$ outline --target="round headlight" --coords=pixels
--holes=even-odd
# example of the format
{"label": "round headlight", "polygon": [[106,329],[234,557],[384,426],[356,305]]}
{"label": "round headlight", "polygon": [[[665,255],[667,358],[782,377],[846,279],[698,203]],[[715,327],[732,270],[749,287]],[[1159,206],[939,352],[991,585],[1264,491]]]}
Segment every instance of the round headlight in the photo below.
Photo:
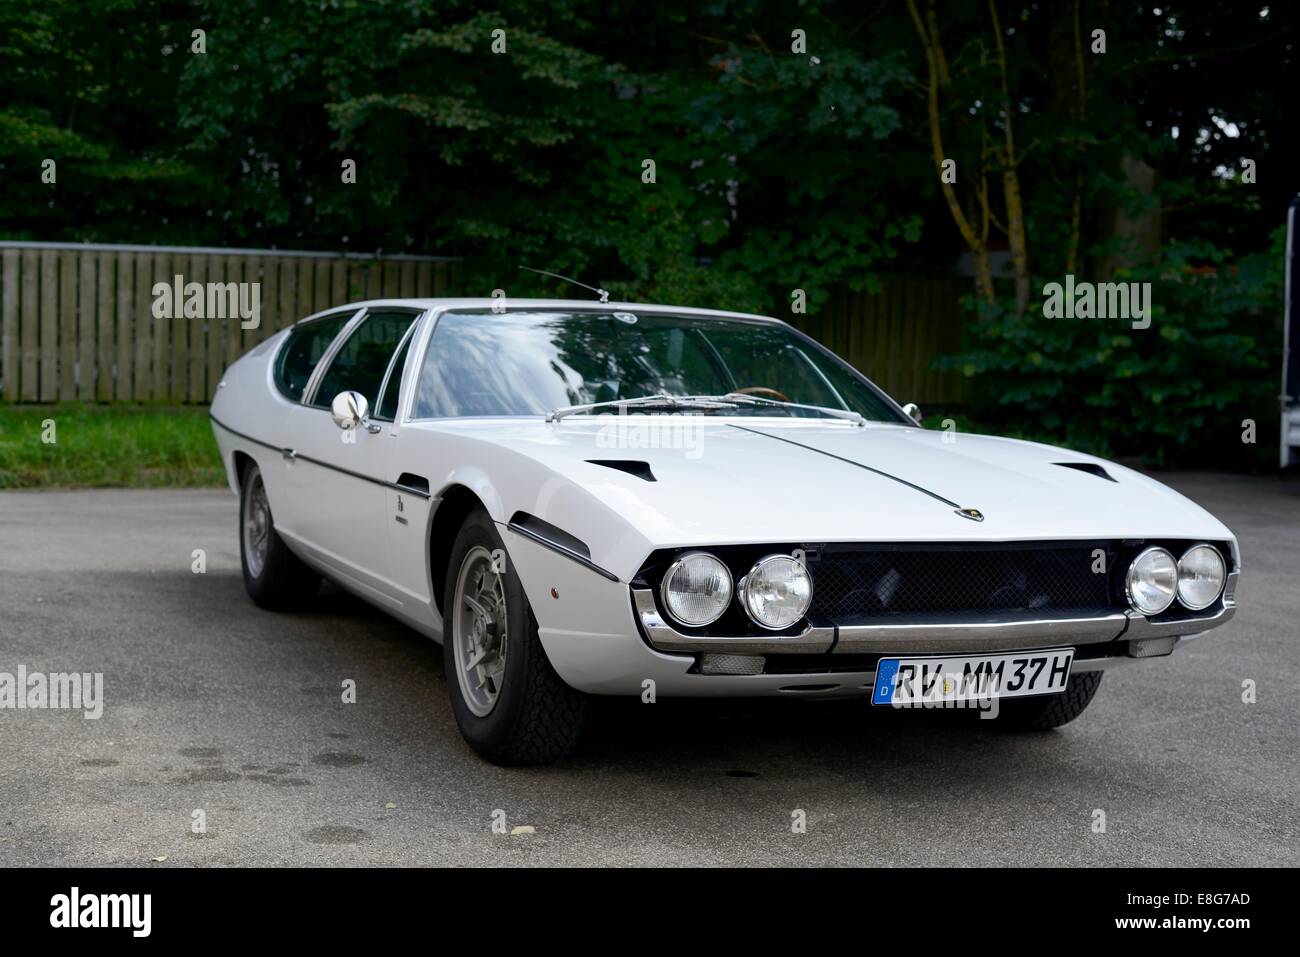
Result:
{"label": "round headlight", "polygon": [[732,577],[727,567],[715,556],[701,551],[681,556],[668,570],[663,579],[661,594],[665,607],[673,619],[686,626],[698,627],[710,624],[721,616],[731,601],[733,590]]}
{"label": "round headlight", "polygon": [[1226,575],[1225,563],[1219,551],[1210,545],[1201,544],[1189,548],[1178,562],[1178,596],[1183,605],[1192,610],[1202,610],[1212,604],[1218,597],[1223,587]]}
{"label": "round headlight", "polygon": [[1161,547],[1151,547],[1139,554],[1129,568],[1126,580],[1126,588],[1129,601],[1134,608],[1145,615],[1155,615],[1163,611],[1171,604],[1178,586],[1178,567],[1171,553]]}
{"label": "round headlight", "polygon": [[775,630],[787,628],[802,618],[809,607],[812,595],[812,581],[804,565],[793,557],[784,555],[772,555],[758,561],[741,582],[740,591],[743,606],[752,620],[764,628]]}

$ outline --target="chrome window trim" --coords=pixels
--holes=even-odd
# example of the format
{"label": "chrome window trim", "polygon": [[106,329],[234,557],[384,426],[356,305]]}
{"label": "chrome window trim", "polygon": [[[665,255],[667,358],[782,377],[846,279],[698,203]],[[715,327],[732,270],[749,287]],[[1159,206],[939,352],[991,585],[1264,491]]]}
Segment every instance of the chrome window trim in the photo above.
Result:
{"label": "chrome window trim", "polygon": [[[401,312],[415,314],[414,326],[426,312],[424,308],[397,303],[392,305],[367,305],[347,324],[333,343],[328,354],[323,356],[308,385],[312,392],[310,400],[306,396],[308,390],[304,390],[304,400],[302,404],[320,410],[328,411],[327,407],[314,405],[315,395],[328,368],[349,337],[367,316],[373,313]],[[390,365],[394,357],[390,356]]]}
{"label": "chrome window trim", "polygon": [[[390,418],[379,415],[379,411],[382,407],[396,362],[404,347],[413,337],[422,315],[417,315],[397,344],[391,357],[376,398],[375,408],[371,417],[373,421],[394,422],[396,417]],[[399,412],[401,397],[400,393],[401,379],[399,374],[398,386],[399,390]]]}
{"label": "chrome window trim", "polygon": [[327,368],[350,334],[355,329],[368,313],[368,307],[362,306],[349,321],[345,323],[317,364],[303,392],[300,404],[306,407],[311,407],[314,401],[316,392]]}
{"label": "chrome window trim", "polygon": [[[295,399],[290,396],[280,387],[277,370],[280,357],[293,333],[299,327],[325,321],[346,313],[352,313],[355,319],[354,310],[359,307],[348,306],[330,310],[297,320],[284,330],[279,330],[275,335],[286,333],[271,356],[268,367],[272,385],[279,397],[294,405],[302,404],[302,397]],[[334,339],[313,368],[313,372],[303,390],[304,396],[313,382],[316,372],[334,344]],[[345,323],[340,333],[346,328],[349,323]]]}
{"label": "chrome window trim", "polygon": [[852,411],[839,392],[824,373],[802,349],[796,348],[794,350],[799,357],[815,374],[834,398],[845,411]]}
{"label": "chrome window trim", "polygon": [[[399,399],[399,413],[397,421],[404,424],[419,421],[435,421],[435,419],[416,419],[411,416],[411,411],[418,388],[419,380],[424,368],[425,358],[439,319],[444,312],[450,311],[450,307],[444,305],[432,308],[427,311],[425,320],[419,334],[419,340],[413,343],[411,353],[408,357],[407,367],[412,377],[409,385],[403,376],[404,393]],[[418,358],[414,364],[409,361],[418,353]]]}
{"label": "chrome window trim", "polygon": [[[686,318],[719,318],[761,325],[777,325],[783,327],[814,354],[819,354],[833,364],[841,367],[871,393],[883,400],[885,406],[900,417],[894,421],[866,420],[877,425],[915,426],[915,421],[903,410],[902,405],[845,359],[789,323],[774,317],[714,310],[702,310],[683,307],[630,303],[601,303],[567,302],[559,310],[568,313],[627,311]],[[441,315],[447,312],[492,316],[548,308],[549,301],[539,300],[527,305],[505,305],[496,313],[491,305],[438,305],[429,310],[430,320],[422,341],[416,344],[420,356],[416,371],[422,370],[431,339]],[[512,416],[432,416],[417,419],[409,415],[415,389],[411,389],[398,420],[402,423],[418,422],[451,421],[468,418],[496,418],[541,419],[542,415]]]}

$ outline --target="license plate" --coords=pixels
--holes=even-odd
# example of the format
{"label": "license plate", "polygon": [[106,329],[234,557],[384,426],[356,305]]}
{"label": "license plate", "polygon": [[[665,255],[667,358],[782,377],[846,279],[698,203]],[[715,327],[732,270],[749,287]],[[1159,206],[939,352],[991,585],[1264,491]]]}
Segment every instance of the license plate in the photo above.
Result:
{"label": "license plate", "polygon": [[1065,690],[1075,649],[1068,648],[1006,654],[903,658],[883,658],[878,664],[872,704],[897,706],[935,704],[1060,693]]}

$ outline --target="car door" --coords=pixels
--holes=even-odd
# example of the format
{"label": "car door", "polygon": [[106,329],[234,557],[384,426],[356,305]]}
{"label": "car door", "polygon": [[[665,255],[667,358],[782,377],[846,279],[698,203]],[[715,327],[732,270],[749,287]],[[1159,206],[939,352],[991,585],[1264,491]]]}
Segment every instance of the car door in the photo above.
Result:
{"label": "car door", "polygon": [[402,604],[400,616],[427,633],[436,633],[441,627],[432,605],[428,581],[428,548],[433,476],[448,472],[449,463],[439,460],[438,435],[402,426],[400,420],[406,397],[417,376],[416,360],[409,357],[423,337],[421,325],[416,324],[399,347],[389,378],[383,389],[376,420],[383,425],[383,434],[387,448],[385,456],[387,484],[385,495],[387,504],[385,522],[389,553],[389,584]]}
{"label": "car door", "polygon": [[373,307],[354,318],[324,360],[306,390],[302,404],[293,411],[294,460],[290,485],[299,538],[318,562],[370,596],[393,600],[385,525],[388,448],[382,422],[370,419],[361,427],[343,430],[334,421],[329,408],[337,394],[347,391],[359,391],[376,410],[381,404],[381,394],[399,347],[421,313],[420,309],[401,307]]}
{"label": "car door", "polygon": [[386,489],[388,519],[386,525],[388,535],[393,585],[403,601],[403,617],[429,634],[441,633],[441,618],[433,603],[429,569],[429,536],[432,513],[437,504],[432,498],[440,489],[439,483],[455,466],[442,433],[412,425],[412,408],[419,380],[428,373],[421,365],[435,345],[436,313],[432,314],[413,332],[402,348],[383,402],[382,414],[392,419],[385,426],[391,444],[388,471],[391,485]]}
{"label": "car door", "polygon": [[[350,307],[297,323],[290,329],[274,360],[272,372],[275,389],[284,402],[281,414],[269,416],[257,435],[258,439],[276,449],[292,449],[298,444],[294,429],[300,424],[295,413],[321,362],[330,354],[332,346],[361,310],[357,307]],[[298,499],[290,483],[296,481],[293,457],[269,452],[259,463],[272,508],[277,529],[294,547],[305,547],[300,527],[310,516],[297,507]]]}

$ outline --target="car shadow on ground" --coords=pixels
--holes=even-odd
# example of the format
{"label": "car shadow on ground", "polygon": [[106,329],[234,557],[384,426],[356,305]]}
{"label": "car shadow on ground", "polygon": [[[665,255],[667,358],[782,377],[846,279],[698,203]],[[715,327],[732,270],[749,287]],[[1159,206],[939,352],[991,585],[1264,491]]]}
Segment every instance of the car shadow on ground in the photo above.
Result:
{"label": "car shadow on ground", "polygon": [[[720,773],[735,777],[758,776],[755,768],[770,763],[793,769],[824,769],[830,759],[858,766],[868,756],[881,767],[929,766],[936,752],[944,752],[947,767],[1007,758],[1059,738],[1062,733],[1016,734],[997,730],[974,710],[897,710],[872,706],[866,697],[815,700],[786,698],[662,698],[650,705],[637,698],[591,696],[586,728],[577,754],[558,767],[580,772],[662,767],[665,773],[728,764]],[[457,734],[450,715],[441,647],[342,590],[326,584],[312,616],[349,620],[362,640],[378,642],[436,680],[441,699],[433,703],[431,734]],[[412,704],[425,709],[430,704],[420,700]]]}
{"label": "car shadow on ground", "polygon": [[[949,788],[955,773],[970,787],[1004,784],[1019,760],[1031,757],[1068,776],[1078,765],[1078,755],[1064,738],[1073,730],[1026,735],[998,731],[975,711],[897,710],[873,707],[866,698],[819,700],[780,698],[662,698],[650,705],[638,699],[592,696],[584,738],[574,756],[547,769],[495,770],[484,764],[484,773],[518,775],[654,775],[666,784],[698,774],[708,779],[720,776],[859,780],[866,772],[882,783],[886,774]],[[440,646],[337,586],[326,583],[309,611],[278,613],[258,608],[245,596],[239,574],[150,576],[152,602],[166,620],[218,619],[234,654],[266,660],[259,668],[292,663],[293,673],[281,677],[315,699],[335,698],[340,662],[363,688],[382,688],[384,712],[416,716],[404,735],[391,740],[354,741],[355,747],[387,752],[408,767],[480,763],[459,735],[452,715]],[[368,732],[385,736],[387,726],[381,722]],[[273,700],[262,703],[272,709],[286,706]]]}

